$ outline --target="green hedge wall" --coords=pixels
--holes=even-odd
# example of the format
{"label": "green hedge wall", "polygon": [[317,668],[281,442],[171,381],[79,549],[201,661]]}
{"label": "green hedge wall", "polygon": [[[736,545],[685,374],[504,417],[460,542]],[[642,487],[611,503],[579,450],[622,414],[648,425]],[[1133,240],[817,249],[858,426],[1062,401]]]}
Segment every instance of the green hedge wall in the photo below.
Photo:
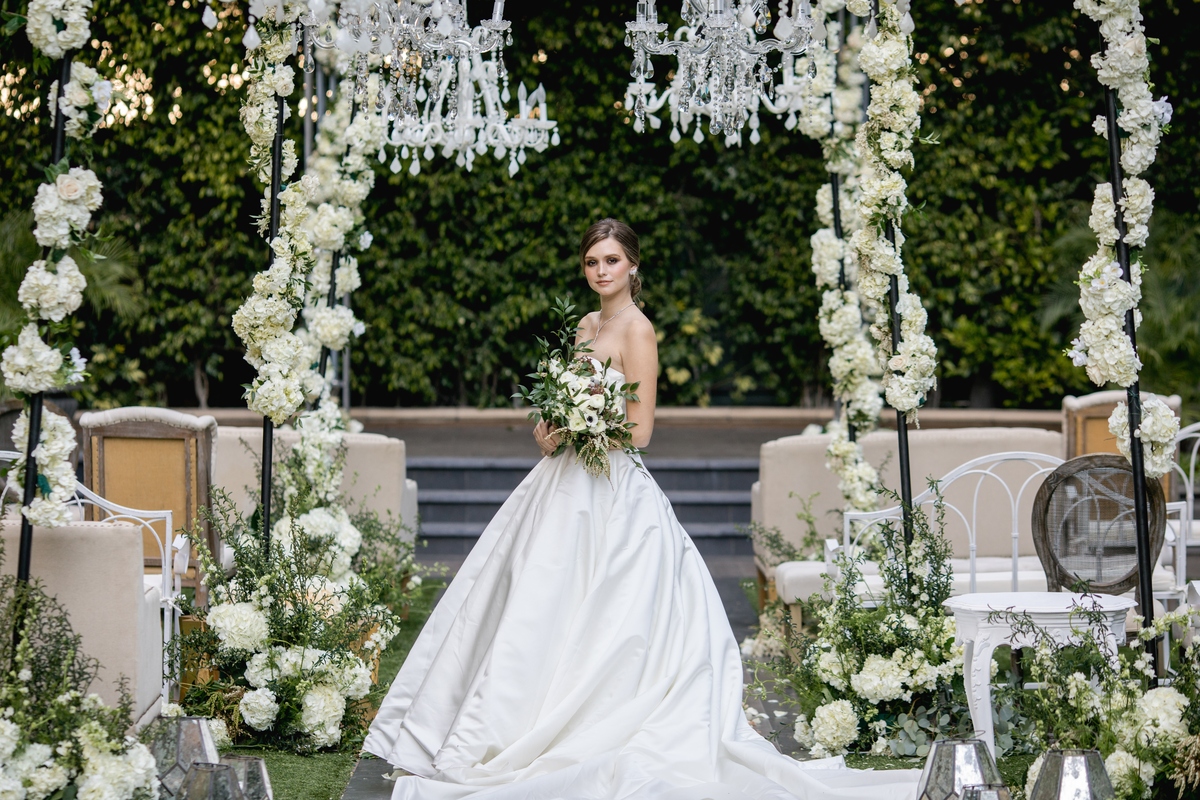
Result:
{"label": "green hedge wall", "polygon": [[[516,178],[488,155],[469,174],[440,159],[415,178],[382,165],[367,211],[376,242],[361,261],[365,285],[354,300],[369,329],[353,350],[354,402],[376,405],[503,405],[530,365],[534,335],[545,331],[555,295],[591,303],[574,255],[578,237],[592,220],[609,214],[629,221],[642,235],[647,308],[661,335],[663,403],[813,404],[828,399],[825,354],[814,323],[819,298],[811,283],[808,238],[816,227],[812,196],[824,178],[818,147],[773,119],[764,120],[762,144],[729,150],[714,139],[671,145],[665,129],[636,135],[622,105],[630,58],[622,33],[634,2],[509,1],[516,42],[505,52],[514,80],[545,84],[563,143],[529,159]],[[1093,183],[1104,179],[1105,153],[1090,124],[1103,99],[1087,59],[1098,45],[1098,32],[1067,3],[940,0],[913,8],[926,108],[922,129],[940,142],[918,147],[909,197],[918,208],[906,221],[908,269],[930,312],[930,329],[941,351],[941,388],[934,403],[1056,407],[1063,392],[1089,391],[1085,376],[1060,354],[1077,325],[1061,300],[1070,293]],[[259,191],[244,174],[247,143],[237,118],[240,93],[219,81],[241,63],[240,19],[210,34],[186,1],[97,2],[93,37],[115,45],[110,61],[140,69],[153,81],[154,113],[96,136],[96,168],[106,186],[102,228],[133,243],[143,279],[144,313],[130,323],[84,311],[83,341],[139,359],[145,381],[110,380],[100,403],[155,399],[181,405],[196,404],[197,386],[209,380],[212,405],[236,405],[248,374],[228,321],[267,254],[251,228]],[[1155,236],[1146,255],[1153,271],[1162,260],[1165,308],[1144,331],[1148,387],[1200,396],[1198,345],[1168,320],[1195,286],[1200,168],[1197,158],[1200,106],[1195,98],[1200,0],[1145,3],[1146,28],[1160,39],[1152,56],[1156,91],[1175,102],[1175,122],[1148,177],[1158,194]],[[0,123],[0,214],[29,206],[48,150],[47,122],[13,118],[10,107]],[[26,71],[13,91],[22,98],[46,94],[49,64],[34,65],[24,34],[1,40],[0,73]],[[103,46],[82,56],[93,64]],[[0,0],[10,12],[24,3]]]}

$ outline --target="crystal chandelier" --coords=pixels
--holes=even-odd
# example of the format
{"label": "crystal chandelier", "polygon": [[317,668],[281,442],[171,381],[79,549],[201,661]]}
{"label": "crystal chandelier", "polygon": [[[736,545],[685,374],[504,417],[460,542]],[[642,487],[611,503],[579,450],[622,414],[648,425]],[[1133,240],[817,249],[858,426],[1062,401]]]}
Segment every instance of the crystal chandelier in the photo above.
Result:
{"label": "crystal chandelier", "polygon": [[[796,56],[805,53],[812,37],[824,34],[813,30],[809,0],[781,0],[772,38],[759,39],[770,30],[771,16],[766,0],[684,0],[682,13],[684,24],[671,39],[665,36],[668,26],[658,22],[655,0],[638,0],[635,21],[627,23],[626,45],[634,49],[627,99],[635,115],[635,130],[642,131],[649,113],[653,129],[660,127],[662,121],[652,115],[670,101],[673,141],[679,141],[681,127],[685,132],[693,119],[697,119],[697,133],[701,138],[699,118],[706,116],[711,133],[726,135],[726,144],[741,143],[741,131],[749,122],[752,142],[757,141],[757,111],[760,103],[766,103],[772,111],[775,105],[775,68],[768,63],[769,55],[780,52],[786,77]],[[673,55],[679,60],[669,88],[659,96],[653,83],[654,71],[650,56]]]}
{"label": "crystal chandelier", "polygon": [[445,73],[423,72],[415,96],[420,109],[417,117],[403,116],[393,120],[389,142],[398,151],[391,165],[394,172],[401,170],[401,159],[412,159],[408,170],[415,176],[420,170],[419,152],[426,160],[431,160],[439,148],[443,157],[454,158],[457,165],[471,171],[476,156],[492,151],[497,160],[509,156],[509,173],[514,176],[525,162],[527,147],[539,152],[559,143],[557,124],[547,113],[545,88],[540,85],[530,94],[522,83],[517,90],[518,110],[514,117],[509,117],[503,105],[510,100],[507,74],[498,53],[486,60],[477,54],[458,62],[458,71],[453,84]]}
{"label": "crystal chandelier", "polygon": [[391,126],[387,142],[397,149],[391,170],[400,172],[402,159],[411,159],[408,172],[419,175],[421,156],[430,161],[438,151],[470,171],[476,155],[491,150],[497,159],[510,155],[509,172],[514,176],[525,161],[527,147],[540,152],[559,141],[556,122],[548,117],[542,85],[529,94],[523,85],[518,88],[519,112],[511,119],[502,105],[510,100],[502,47],[511,43],[510,23],[503,18],[504,0],[494,0],[492,16],[473,28],[469,25],[465,0],[341,0],[335,24],[328,24],[330,13],[322,0],[309,0],[310,13],[301,20],[305,27],[306,64],[311,64],[313,47],[336,48],[347,57],[347,73],[354,81],[356,103],[366,102],[368,77],[375,70],[381,75],[381,88],[376,100],[376,110],[385,113]]}

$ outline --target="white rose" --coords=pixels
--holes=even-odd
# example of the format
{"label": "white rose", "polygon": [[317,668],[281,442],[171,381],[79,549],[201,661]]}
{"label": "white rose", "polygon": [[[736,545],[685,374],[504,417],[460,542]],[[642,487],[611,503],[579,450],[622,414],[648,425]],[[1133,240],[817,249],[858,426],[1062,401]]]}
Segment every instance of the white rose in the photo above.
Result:
{"label": "white rose", "polygon": [[69,202],[73,202],[82,198],[84,194],[84,186],[76,177],[69,174],[58,175],[56,182],[56,187],[60,197],[65,201]]}

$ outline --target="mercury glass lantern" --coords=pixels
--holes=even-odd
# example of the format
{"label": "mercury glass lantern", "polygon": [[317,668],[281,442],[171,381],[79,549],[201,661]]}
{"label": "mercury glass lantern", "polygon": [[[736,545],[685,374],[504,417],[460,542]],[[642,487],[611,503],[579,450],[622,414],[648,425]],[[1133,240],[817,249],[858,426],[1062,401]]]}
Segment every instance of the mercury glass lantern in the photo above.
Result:
{"label": "mercury glass lantern", "polygon": [[1008,788],[1005,784],[1000,783],[998,784],[980,784],[963,786],[962,800],[1012,800],[1012,795]]}
{"label": "mercury glass lantern", "polygon": [[916,800],[965,800],[964,788],[970,786],[1003,784],[993,757],[985,743],[978,739],[944,739],[933,743],[917,787]]}
{"label": "mercury glass lantern", "polygon": [[195,763],[189,769],[176,796],[179,800],[245,800],[233,768],[225,764],[203,763]]}
{"label": "mercury glass lantern", "polygon": [[246,800],[273,800],[273,793],[268,772],[263,758],[258,757],[234,755],[223,755],[221,759],[221,763],[230,767],[236,775],[238,783]]}
{"label": "mercury glass lantern", "polygon": [[189,768],[196,763],[219,763],[219,755],[205,717],[183,717],[161,718],[151,727],[149,748],[157,763],[161,785],[160,797],[166,800],[175,800]]}
{"label": "mercury glass lantern", "polygon": [[1029,800],[1113,800],[1114,792],[1102,758],[1097,750],[1065,749],[1048,751],[1030,796]]}

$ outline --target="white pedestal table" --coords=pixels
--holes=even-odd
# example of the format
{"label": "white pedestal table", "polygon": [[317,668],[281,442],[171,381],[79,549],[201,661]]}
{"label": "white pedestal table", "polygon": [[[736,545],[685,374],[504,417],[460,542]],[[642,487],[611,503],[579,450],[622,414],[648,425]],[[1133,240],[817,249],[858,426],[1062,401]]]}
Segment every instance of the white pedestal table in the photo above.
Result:
{"label": "white pedestal table", "polygon": [[991,660],[996,647],[1007,644],[1014,649],[1035,645],[1030,634],[1013,630],[1008,614],[1025,618],[1059,642],[1066,644],[1077,638],[1074,632],[1089,625],[1088,620],[1078,613],[1081,609],[1099,612],[1104,620],[1103,636],[1110,637],[1111,652],[1116,653],[1116,646],[1125,641],[1125,622],[1128,611],[1136,605],[1133,599],[1106,595],[1087,595],[1059,592],[1006,592],[966,594],[950,598],[943,603],[954,614],[958,641],[964,646],[964,681],[970,711],[977,737],[983,740],[995,756],[991,693]]}

